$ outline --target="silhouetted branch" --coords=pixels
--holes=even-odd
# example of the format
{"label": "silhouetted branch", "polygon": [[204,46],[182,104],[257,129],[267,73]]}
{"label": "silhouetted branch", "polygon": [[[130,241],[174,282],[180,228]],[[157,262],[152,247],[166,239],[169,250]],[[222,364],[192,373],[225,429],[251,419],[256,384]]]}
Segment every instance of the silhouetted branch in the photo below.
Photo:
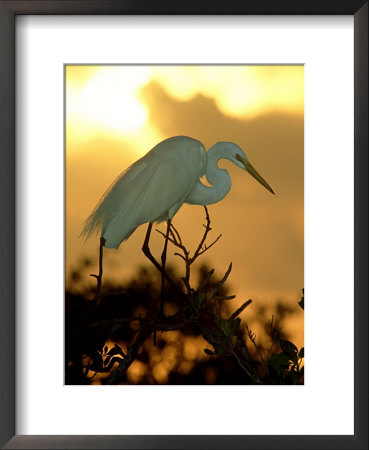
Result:
{"label": "silhouetted branch", "polygon": [[[172,223],[170,226],[170,234],[168,240],[176,247],[181,250],[182,254],[178,252],[173,253],[181,258],[185,264],[185,275],[181,278],[184,284],[186,291],[188,295],[194,292],[190,285],[190,280],[191,266],[197,259],[200,256],[210,249],[220,238],[222,236],[220,235],[210,244],[206,246],[206,241],[208,234],[211,230],[210,223],[211,223],[210,218],[207,207],[204,206],[206,217],[206,224],[202,226],[204,226],[205,230],[203,235],[192,257],[191,257],[189,252],[183,243],[180,235],[178,231]],[[165,234],[159,230],[155,230],[160,234],[165,238]]]}
{"label": "silhouetted branch", "polygon": [[[153,319],[142,319],[138,317],[131,318],[131,321],[139,321],[140,325],[140,329],[133,341],[127,348],[126,355],[118,360],[118,366],[107,379],[107,384],[115,384],[122,380],[127,371],[136,358],[141,347],[150,336],[158,331],[167,332],[182,329],[190,322],[199,328],[206,340],[216,348],[224,344],[217,337],[216,328],[214,332],[202,323],[202,316],[209,313],[208,307],[211,301],[215,301],[217,310],[216,315],[213,321],[213,327],[218,327],[221,319],[219,306],[221,301],[232,296],[223,296],[219,295],[219,290],[223,285],[230,274],[231,264],[225,274],[206,294],[203,292],[197,292],[193,298],[182,309],[172,316],[164,317],[160,317]],[[240,365],[245,371],[245,363],[241,363],[237,356]],[[224,349],[225,352],[229,352],[228,345]],[[250,375],[250,378],[256,382],[256,378]],[[212,273],[212,272],[211,270],[208,275],[209,280]],[[118,319],[113,322],[125,320]],[[207,289],[206,283],[203,287]],[[245,303],[250,304],[250,301]]]}
{"label": "silhouetted branch", "polygon": [[147,339],[154,333],[158,331],[167,332],[182,329],[187,324],[197,320],[197,314],[188,307],[187,307],[171,316],[149,320],[150,319],[142,319],[140,323],[141,327],[132,344],[127,347],[127,352],[124,358],[120,358],[118,362],[118,366],[107,379],[107,384],[115,384],[120,381],[121,381],[128,369],[135,360],[140,349]]}
{"label": "silhouetted branch", "polygon": [[218,236],[215,241],[214,241],[208,246],[204,245],[208,234],[211,230],[210,223],[210,218],[207,207],[205,206],[204,206],[206,217],[206,224],[202,226],[204,226],[205,227],[205,231],[203,236],[193,256],[190,260],[190,264],[195,261],[198,257],[199,256],[204,253],[208,250],[218,241],[221,236],[221,235]]}
{"label": "silhouetted branch", "polygon": [[[145,254],[159,271],[164,272],[164,276],[177,288],[177,293],[171,294],[180,297],[179,309],[175,314],[165,317],[161,315],[155,318],[151,318],[134,315],[130,317],[118,317],[110,315],[104,319],[98,320],[100,310],[93,309],[90,321],[80,322],[76,328],[77,334],[85,327],[101,339],[100,344],[95,352],[87,351],[77,364],[85,380],[91,380],[99,373],[109,374],[104,382],[108,384],[117,384],[125,381],[127,371],[138,357],[145,343],[153,336],[156,342],[156,332],[168,332],[185,329],[189,324],[197,330],[213,349],[205,348],[204,352],[210,357],[228,358],[234,360],[236,365],[242,369],[241,376],[247,375],[247,383],[263,384],[266,377],[270,377],[291,376],[292,383],[296,384],[303,376],[303,368],[299,368],[303,357],[303,348],[299,351],[293,344],[280,338],[280,330],[273,325],[274,316],[269,323],[272,341],[265,358],[256,342],[256,336],[249,328],[247,324],[243,324],[238,316],[252,303],[251,299],[244,302],[234,311],[230,312],[228,306],[236,296],[228,294],[224,286],[230,275],[232,268],[231,262],[222,278],[214,281],[214,269],[205,272],[196,290],[190,284],[192,264],[219,240],[220,234],[210,245],[205,244],[212,226],[207,208],[205,207],[206,222],[203,226],[205,230],[192,256],[186,247],[177,229],[169,221],[166,238],[179,250],[175,254],[183,260],[185,265],[185,273],[182,279],[185,289],[185,293],[168,275],[152,255],[148,245],[152,224],[149,224],[143,248]],[[101,237],[100,244],[99,275],[93,275],[97,281],[94,309],[99,302],[103,271],[102,262],[104,241]],[[106,336],[119,340],[122,335],[120,324],[127,325],[123,335],[130,338],[122,338],[124,342],[129,341],[124,351],[116,342],[110,350],[106,344],[103,349],[101,342],[106,343]],[[245,330],[261,361],[251,357],[244,336]],[[283,350],[279,355],[272,354],[277,340]],[[122,294],[126,297],[130,296],[129,289],[109,294]],[[257,371],[263,366],[263,376]],[[166,234],[156,230],[165,238]]]}

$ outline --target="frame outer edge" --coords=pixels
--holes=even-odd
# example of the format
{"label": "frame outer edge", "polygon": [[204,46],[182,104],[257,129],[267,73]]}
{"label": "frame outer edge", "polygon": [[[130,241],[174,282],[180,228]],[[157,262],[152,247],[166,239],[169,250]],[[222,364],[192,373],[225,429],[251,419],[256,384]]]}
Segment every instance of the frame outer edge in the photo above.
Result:
{"label": "frame outer edge", "polygon": [[[288,448],[311,448],[318,444],[319,448],[368,449],[368,362],[367,355],[368,331],[367,327],[368,311],[368,210],[368,131],[367,127],[368,111],[368,47],[367,43],[368,29],[368,2],[361,2],[361,8],[356,11],[352,1],[350,8],[346,0],[346,14],[355,13],[355,205],[355,282],[355,322],[357,326],[355,333],[355,435],[350,437],[338,436],[277,436],[273,443],[265,435],[261,443],[258,436],[237,436],[233,443],[224,441],[224,437],[206,436],[145,436],[15,436],[15,304],[15,159],[15,88],[14,84],[15,66],[15,14],[29,14],[36,11],[22,11],[26,4],[31,9],[36,4],[43,5],[39,14],[51,13],[44,7],[48,2],[6,2],[0,1],[0,97],[1,101],[0,118],[0,234],[1,245],[0,272],[0,289],[1,295],[0,312],[0,373],[5,375],[1,377],[0,390],[0,446],[5,444],[4,448],[102,448],[154,448],[207,448],[210,443],[215,444],[214,438],[218,439],[218,444],[214,448],[226,443],[227,448]],[[338,8],[333,13],[331,5],[323,8],[324,1],[316,6],[316,14],[342,14]],[[21,6],[20,10],[15,11],[14,5]],[[299,12],[304,15],[304,6]],[[68,3],[56,1],[59,5]],[[63,12],[52,11],[58,15]],[[133,9],[131,4],[126,10]],[[284,438],[289,439],[287,446]],[[172,444],[176,447],[167,447]]]}
{"label": "frame outer edge", "polygon": [[168,450],[253,450],[293,450],[297,449],[304,450],[316,449],[345,450],[363,450],[368,449],[353,436],[300,436],[292,435],[288,436],[256,435],[218,435],[198,435],[194,436],[186,435],[126,435],[122,436],[116,435],[52,435],[34,435],[32,436],[16,436],[10,440],[4,448],[9,449],[40,449],[100,449],[151,450],[155,449]]}
{"label": "frame outer edge", "polygon": [[0,342],[0,373],[5,375],[1,377],[0,390],[0,447],[15,433],[15,300],[15,167],[15,85],[14,81],[15,71],[15,60],[14,15],[0,2],[0,9],[0,135],[0,246],[1,250],[0,259]]}
{"label": "frame outer edge", "polygon": [[355,153],[354,160],[355,184],[354,189],[355,193],[354,204],[355,217],[354,232],[354,261],[355,271],[354,276],[355,280],[354,289],[354,321],[355,325],[354,338],[354,398],[355,404],[354,413],[355,435],[364,448],[368,449],[368,348],[364,346],[368,344],[368,203],[368,78],[368,2],[367,1],[354,16],[354,112],[355,118],[354,131]]}
{"label": "frame outer edge", "polygon": [[345,14],[354,14],[364,4],[365,0],[236,0],[154,0],[31,0],[2,0],[16,14],[75,14],[82,15],[121,14],[130,15],[134,14],[157,15],[202,15],[206,14],[217,15],[257,14],[280,15],[299,15],[316,14],[320,15]]}

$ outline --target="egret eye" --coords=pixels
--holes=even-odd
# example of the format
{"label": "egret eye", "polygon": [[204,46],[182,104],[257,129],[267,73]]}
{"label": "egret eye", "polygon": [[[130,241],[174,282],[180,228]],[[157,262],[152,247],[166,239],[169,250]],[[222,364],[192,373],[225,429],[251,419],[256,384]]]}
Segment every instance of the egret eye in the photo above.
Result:
{"label": "egret eye", "polygon": [[235,157],[236,160],[241,163],[242,167],[246,169],[247,159],[243,156],[242,155],[237,153]]}

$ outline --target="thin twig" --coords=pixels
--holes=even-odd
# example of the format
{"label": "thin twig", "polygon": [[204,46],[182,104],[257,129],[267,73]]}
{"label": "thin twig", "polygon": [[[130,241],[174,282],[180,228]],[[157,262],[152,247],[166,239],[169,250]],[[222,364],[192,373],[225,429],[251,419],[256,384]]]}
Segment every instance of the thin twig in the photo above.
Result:
{"label": "thin twig", "polygon": [[172,233],[174,232],[176,236],[177,241],[181,244],[182,244],[182,240],[180,235],[178,231],[175,226],[174,226],[172,222],[171,225],[171,229]]}
{"label": "thin twig", "polygon": [[222,236],[222,234],[220,234],[212,243],[207,246],[208,245],[204,245],[204,248],[200,251],[198,252],[196,257],[200,256],[201,255],[210,249]]}
{"label": "thin twig", "polygon": [[[207,207],[204,205],[205,212],[206,216],[206,225],[204,225],[205,229],[204,235],[203,236],[192,258],[190,259],[193,261],[199,256],[200,252],[203,248],[203,246],[206,240],[208,234],[211,230],[210,223],[210,218]],[[204,253],[205,249],[202,253]]]}
{"label": "thin twig", "polygon": [[251,331],[246,322],[246,326],[245,324],[247,334],[254,346],[259,356],[260,360],[265,368],[267,368],[267,364],[262,355],[261,351],[259,347],[256,343],[255,339],[256,335]]}
{"label": "thin twig", "polygon": [[101,324],[108,325],[113,324],[126,323],[137,322],[142,323],[144,319],[142,317],[138,317],[134,316],[135,317],[128,318],[110,319],[106,319],[99,322],[95,322],[91,324],[89,324],[89,327],[95,327],[103,325]]}
{"label": "thin twig", "polygon": [[185,308],[172,316],[162,318],[158,318],[150,320],[142,320],[141,328],[137,334],[132,344],[127,347],[127,351],[124,358],[119,358],[119,365],[115,371],[110,374],[106,381],[109,384],[115,384],[122,380],[126,372],[136,358],[138,353],[142,346],[149,337],[152,334],[158,331],[171,331],[183,328],[186,324],[194,320],[194,316],[188,313],[189,309]]}
{"label": "thin twig", "polygon": [[[178,252],[174,253],[174,255],[178,256],[184,261],[185,267],[185,275],[181,278],[185,286],[187,295],[189,295],[194,292],[190,285],[191,266],[197,259],[200,256],[208,250],[220,239],[221,235],[218,236],[211,244],[207,245],[205,244],[209,231],[211,231],[210,223],[211,223],[209,214],[208,210],[206,206],[204,206],[206,218],[206,224],[203,225],[205,229],[204,233],[192,257],[187,249],[183,243],[180,235],[178,231],[171,222],[168,240],[176,247],[181,250],[182,254]],[[157,229],[156,231],[165,238],[166,236],[164,233]]]}
{"label": "thin twig", "polygon": [[274,328],[273,323],[274,319],[274,315],[272,315],[272,318],[270,322],[269,323],[271,328],[272,338],[272,343],[269,349],[266,357],[266,361],[268,362],[270,358],[272,350],[275,344],[278,337],[279,333],[280,330]]}

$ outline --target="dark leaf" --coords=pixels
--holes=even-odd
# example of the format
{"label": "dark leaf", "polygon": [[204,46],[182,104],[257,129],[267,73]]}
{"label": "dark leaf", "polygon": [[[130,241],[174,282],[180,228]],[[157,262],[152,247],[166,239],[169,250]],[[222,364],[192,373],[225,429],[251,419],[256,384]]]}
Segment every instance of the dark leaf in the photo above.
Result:
{"label": "dark leaf", "polygon": [[109,350],[108,354],[109,356],[113,356],[118,354],[124,357],[125,355],[121,348],[118,344],[115,344],[114,347]]}
{"label": "dark leaf", "polygon": [[282,352],[281,353],[273,355],[269,360],[268,365],[272,368],[278,371],[278,370],[288,368],[290,365],[290,359],[288,355]]}
{"label": "dark leaf", "polygon": [[215,354],[214,352],[209,349],[204,349],[204,351],[207,355],[212,356],[216,355]]}
{"label": "dark leaf", "polygon": [[112,356],[107,356],[104,361],[104,365],[107,366],[108,365],[110,361]]}
{"label": "dark leaf", "polygon": [[291,377],[292,384],[297,384],[298,380],[298,376],[297,372],[296,372],[293,370],[291,370],[289,374],[290,374],[290,379]]}
{"label": "dark leaf", "polygon": [[303,295],[301,299],[298,303],[300,307],[304,310],[304,289],[302,289]]}
{"label": "dark leaf", "polygon": [[220,319],[219,324],[219,326],[222,332],[227,336],[229,332],[229,324],[227,319]]}
{"label": "dark leaf", "polygon": [[228,320],[229,323],[230,335],[234,335],[238,330],[240,326],[241,322],[241,319],[239,318],[235,318],[237,319]]}
{"label": "dark leaf", "polygon": [[122,324],[120,323],[114,323],[111,329],[111,333],[114,333],[118,331],[122,328]]}
{"label": "dark leaf", "polygon": [[223,342],[226,338],[226,336],[223,330],[219,328],[215,330],[215,337],[218,342]]}
{"label": "dark leaf", "polygon": [[291,342],[287,340],[284,340],[280,339],[279,343],[284,353],[288,355],[290,359],[294,362],[297,362],[297,356],[298,350],[296,346]]}
{"label": "dark leaf", "polygon": [[300,358],[304,358],[304,347],[302,347],[299,352],[299,356]]}
{"label": "dark leaf", "polygon": [[241,321],[240,317],[235,319],[221,319],[219,323],[220,328],[226,336],[232,336],[238,331]]}
{"label": "dark leaf", "polygon": [[198,305],[201,306],[204,302],[206,299],[206,295],[204,293],[200,293],[198,296]]}
{"label": "dark leaf", "polygon": [[251,304],[252,300],[250,299],[242,304],[241,307],[240,307],[232,314],[230,318],[233,319],[239,316],[248,305]]}
{"label": "dark leaf", "polygon": [[96,370],[96,371],[103,366],[103,361],[102,356],[98,353],[97,353],[92,356],[93,360],[93,364],[91,365],[91,369]]}
{"label": "dark leaf", "polygon": [[123,357],[125,357],[125,355],[121,347],[117,344],[116,345],[115,343],[114,348],[117,352],[117,353]]}
{"label": "dark leaf", "polygon": [[108,367],[105,367],[103,371],[106,372],[112,371],[111,370],[112,368],[115,363],[118,362],[118,364],[122,361],[121,358],[115,357],[113,357],[110,362],[107,366]]}

